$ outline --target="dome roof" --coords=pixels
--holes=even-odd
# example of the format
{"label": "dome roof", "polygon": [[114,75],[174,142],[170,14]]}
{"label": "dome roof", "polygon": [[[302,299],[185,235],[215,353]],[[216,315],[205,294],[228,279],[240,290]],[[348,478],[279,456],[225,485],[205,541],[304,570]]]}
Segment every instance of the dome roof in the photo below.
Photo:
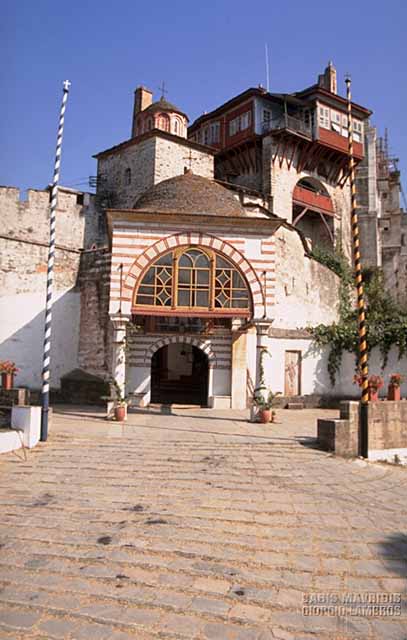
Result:
{"label": "dome roof", "polygon": [[166,100],[166,99],[162,97],[157,101],[152,103],[150,106],[143,110],[143,113],[157,111],[161,111],[174,112],[182,115],[189,120],[187,115],[181,110],[176,106]]}
{"label": "dome roof", "polygon": [[228,189],[211,180],[194,174],[190,171],[182,175],[165,180],[152,187],[138,198],[133,209],[147,211],[216,216],[247,217],[247,213],[240,203]]}

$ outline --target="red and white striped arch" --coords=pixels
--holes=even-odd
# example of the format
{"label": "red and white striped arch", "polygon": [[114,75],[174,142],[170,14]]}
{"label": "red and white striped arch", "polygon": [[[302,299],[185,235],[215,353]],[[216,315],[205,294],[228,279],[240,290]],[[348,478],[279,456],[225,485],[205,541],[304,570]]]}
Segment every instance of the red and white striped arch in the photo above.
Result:
{"label": "red and white striped arch", "polygon": [[164,346],[171,344],[189,344],[198,348],[204,352],[208,358],[209,367],[216,367],[216,358],[209,341],[202,340],[191,336],[178,336],[170,336],[161,338],[152,344],[144,353],[144,366],[150,366],[151,359],[155,352]]}
{"label": "red and white striped arch", "polygon": [[[264,293],[262,284],[256,271],[250,263],[238,249],[227,241],[210,234],[193,232],[174,234],[161,239],[153,244],[136,258],[127,271],[123,271],[123,281],[121,301],[123,314],[131,314],[132,301],[134,290],[141,276],[145,271],[149,264],[153,262],[157,257],[170,250],[182,246],[200,246],[214,249],[226,257],[242,272],[246,279],[251,293],[253,305],[253,316],[257,318],[264,316]],[[120,298],[111,296],[111,313],[117,313]]]}

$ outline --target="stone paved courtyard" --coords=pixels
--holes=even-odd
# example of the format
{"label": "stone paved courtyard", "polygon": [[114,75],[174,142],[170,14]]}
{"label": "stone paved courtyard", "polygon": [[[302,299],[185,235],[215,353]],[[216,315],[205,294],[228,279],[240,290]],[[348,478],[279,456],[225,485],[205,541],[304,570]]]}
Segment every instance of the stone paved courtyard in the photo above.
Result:
{"label": "stone paved courtyard", "polygon": [[407,557],[407,468],[338,459],[314,448],[316,417],[336,412],[278,411],[278,425],[249,425],[243,413],[174,408],[174,414],[133,413],[125,426],[104,422],[100,414],[61,407],[56,412],[49,441],[30,451],[3,455],[0,461],[1,522],[0,527],[0,637],[9,639],[148,640],[159,639],[242,640],[402,640],[407,638],[407,607],[403,601],[401,617],[394,609],[369,610],[323,615],[321,609],[308,609],[316,595],[341,605],[349,594],[393,594],[406,593]]}

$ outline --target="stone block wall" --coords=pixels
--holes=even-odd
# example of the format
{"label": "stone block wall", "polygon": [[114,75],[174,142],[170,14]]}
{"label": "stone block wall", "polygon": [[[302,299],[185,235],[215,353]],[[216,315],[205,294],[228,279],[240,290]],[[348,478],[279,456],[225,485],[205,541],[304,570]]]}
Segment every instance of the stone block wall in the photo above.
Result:
{"label": "stone block wall", "polygon": [[339,277],[329,269],[315,260],[307,256],[299,234],[293,230],[281,227],[276,233],[274,241],[275,253],[275,303],[270,312],[274,319],[273,328],[297,329],[322,323],[329,323],[337,320],[337,309],[339,290]]}
{"label": "stone block wall", "polygon": [[110,319],[108,313],[109,303],[111,256],[110,251],[106,248],[102,248],[82,254],[79,280],[80,296],[80,330],[78,350],[78,363],[79,367],[90,373],[100,376],[106,376],[110,370],[111,358],[111,334]]}
{"label": "stone block wall", "polygon": [[[213,179],[214,175],[214,158],[212,154],[196,148],[190,148],[187,144],[183,144],[177,139],[172,140],[167,138],[156,137],[156,152],[154,174],[154,184],[184,173],[184,169],[191,167],[193,173],[208,179]],[[191,152],[191,161],[188,160]]]}
{"label": "stone block wall", "polygon": [[369,403],[368,410],[369,436],[369,450],[378,450],[400,448],[407,448],[407,401],[386,401],[382,402],[373,402]]}
{"label": "stone block wall", "polygon": [[[12,187],[0,187],[0,211],[5,224],[1,231],[1,235],[28,242],[49,244],[49,218],[50,192],[46,190],[28,190],[26,199],[22,199],[19,189]],[[57,244],[66,248],[75,249],[88,248],[94,243],[98,241],[98,214],[95,209],[95,200],[93,195],[61,187],[58,193],[58,200],[56,212],[56,232]]]}
{"label": "stone block wall", "polygon": [[[138,196],[146,190],[155,184],[154,175],[156,144],[156,138],[151,137],[137,143],[122,147],[98,158],[98,196],[104,206],[115,208],[132,208]],[[130,181],[125,175],[130,169]]]}
{"label": "stone block wall", "polygon": [[[369,458],[378,459],[387,459],[389,451],[392,458],[396,452],[407,456],[407,400],[399,401],[368,402],[368,452]],[[359,456],[359,437],[360,403],[355,401],[343,401],[340,406],[340,419],[318,419],[317,427],[318,431],[318,441],[323,449],[333,451],[338,455],[345,456]]]}
{"label": "stone block wall", "polygon": [[[15,361],[20,370],[16,377],[15,385],[37,389],[41,387],[42,353],[49,232],[49,191],[29,190],[26,200],[21,200],[18,188],[0,188],[0,214],[4,222],[0,237],[0,358]],[[56,218],[56,248],[54,268],[54,291],[51,360],[51,386],[58,387],[62,376],[78,366],[78,353],[80,322],[80,294],[78,278],[81,266],[81,252],[99,240],[99,216],[95,209],[93,197],[88,194],[60,188]]]}
{"label": "stone block wall", "polygon": [[189,147],[191,143],[176,136],[172,136],[155,131],[154,134],[138,141],[120,145],[109,153],[104,154],[98,158],[98,174],[99,178],[98,195],[103,202],[105,192],[107,201],[106,208],[133,208],[138,197],[148,189],[159,182],[183,174],[185,169],[190,167],[189,156],[191,151],[191,167],[193,172],[204,177],[213,178],[214,174],[214,161],[212,152]]}

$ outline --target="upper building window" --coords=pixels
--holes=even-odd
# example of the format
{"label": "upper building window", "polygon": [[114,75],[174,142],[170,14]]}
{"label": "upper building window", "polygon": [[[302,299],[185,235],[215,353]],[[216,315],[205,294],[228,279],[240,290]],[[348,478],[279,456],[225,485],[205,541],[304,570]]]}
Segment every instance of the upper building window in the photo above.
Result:
{"label": "upper building window", "polygon": [[170,128],[170,120],[168,115],[166,114],[161,113],[158,118],[158,128],[164,131],[165,131],[169,132]]}
{"label": "upper building window", "polygon": [[136,306],[169,307],[173,309],[190,309],[194,308],[217,311],[228,310],[248,310],[250,306],[250,297],[247,285],[242,275],[230,262],[212,250],[202,250],[198,248],[191,248],[172,251],[160,257],[147,270],[137,290],[135,301]]}
{"label": "upper building window", "polygon": [[131,184],[131,170],[130,168],[126,168],[124,175],[124,181],[127,186]]}
{"label": "upper building window", "polygon": [[[202,142],[207,145],[219,143],[220,139],[220,122],[214,122],[204,127],[200,132],[202,136]],[[199,142],[199,136],[198,139]]]}
{"label": "upper building window", "polygon": [[331,129],[336,132],[340,134],[342,133],[341,129],[341,125],[342,119],[341,115],[338,111],[331,110]]}
{"label": "upper building window", "polygon": [[362,122],[357,120],[353,119],[353,136],[354,140],[360,143],[362,142],[363,134],[363,126]]}
{"label": "upper building window", "polygon": [[251,113],[252,112],[248,111],[241,115],[235,118],[229,122],[229,136],[232,136],[239,132],[244,130],[250,127],[251,121]]}
{"label": "upper building window", "polygon": [[323,106],[319,106],[319,126],[328,129],[330,129],[330,112],[329,108]]}
{"label": "upper building window", "polygon": [[211,143],[217,144],[220,140],[220,122],[216,122],[211,124]]}

